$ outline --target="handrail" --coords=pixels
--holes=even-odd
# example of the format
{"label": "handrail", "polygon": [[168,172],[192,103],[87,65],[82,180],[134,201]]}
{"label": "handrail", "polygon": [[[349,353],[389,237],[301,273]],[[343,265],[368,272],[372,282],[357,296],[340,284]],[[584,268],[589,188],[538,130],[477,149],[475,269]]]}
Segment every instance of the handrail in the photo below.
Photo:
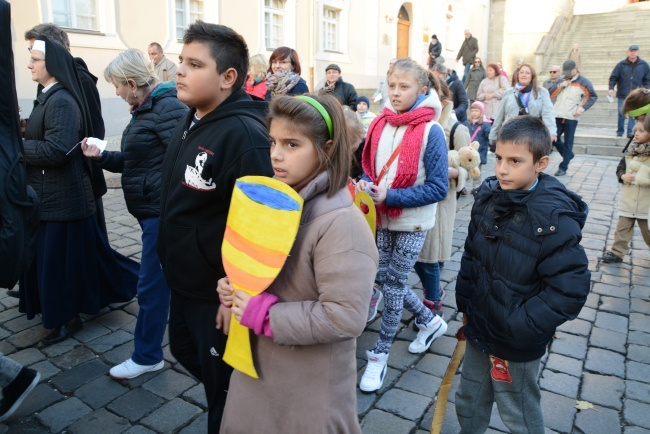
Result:
{"label": "handrail", "polygon": [[542,71],[546,69],[546,64],[549,60],[551,56],[556,50],[556,44],[560,35],[564,33],[564,31],[571,21],[573,17],[573,8],[572,8],[567,16],[563,15],[558,15],[555,19],[548,33],[543,36],[537,48],[534,53]]}

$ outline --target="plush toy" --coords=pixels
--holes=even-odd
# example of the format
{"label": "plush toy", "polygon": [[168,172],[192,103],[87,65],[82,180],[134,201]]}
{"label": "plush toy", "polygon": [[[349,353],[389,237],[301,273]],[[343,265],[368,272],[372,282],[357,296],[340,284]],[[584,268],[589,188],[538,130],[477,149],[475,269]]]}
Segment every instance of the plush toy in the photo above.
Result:
{"label": "plush toy", "polygon": [[627,166],[627,173],[635,175],[635,181],[637,185],[646,187],[650,186],[650,157],[646,155],[635,155],[632,159]]}
{"label": "plush toy", "polygon": [[464,188],[467,180],[471,178],[478,178],[480,175],[480,156],[478,152],[479,144],[476,140],[468,146],[464,146],[458,150],[452,150],[448,151],[448,160],[449,166],[458,169],[459,173],[456,190],[459,191]]}

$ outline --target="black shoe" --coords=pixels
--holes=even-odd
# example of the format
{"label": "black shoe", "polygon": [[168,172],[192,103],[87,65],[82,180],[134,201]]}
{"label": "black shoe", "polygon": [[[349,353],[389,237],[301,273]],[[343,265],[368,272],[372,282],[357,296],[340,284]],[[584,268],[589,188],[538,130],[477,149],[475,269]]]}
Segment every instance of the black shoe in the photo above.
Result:
{"label": "black shoe", "polygon": [[53,329],[41,342],[45,345],[51,345],[65,340],[72,336],[81,329],[83,325],[79,316],[76,316],[68,322]]}
{"label": "black shoe", "polygon": [[606,251],[602,258],[602,259],[604,263],[618,263],[622,262],[622,258],[610,251]]}
{"label": "black shoe", "polygon": [[463,196],[467,196],[468,194],[468,192],[466,188],[464,188],[460,191],[460,195]]}
{"label": "black shoe", "polygon": [[18,408],[30,392],[35,388],[39,381],[40,375],[38,371],[23,367],[17,377],[7,386],[2,390],[3,398],[0,404],[0,422],[2,422],[9,418]]}
{"label": "black shoe", "polygon": [[566,175],[566,170],[560,169],[559,168],[555,174],[556,178],[558,176],[562,176]]}
{"label": "black shoe", "polygon": [[617,133],[616,135],[617,137],[621,137],[624,135],[621,133]]}
{"label": "black shoe", "polygon": [[7,292],[7,296],[15,298],[19,298],[19,291],[17,290],[8,290]]}

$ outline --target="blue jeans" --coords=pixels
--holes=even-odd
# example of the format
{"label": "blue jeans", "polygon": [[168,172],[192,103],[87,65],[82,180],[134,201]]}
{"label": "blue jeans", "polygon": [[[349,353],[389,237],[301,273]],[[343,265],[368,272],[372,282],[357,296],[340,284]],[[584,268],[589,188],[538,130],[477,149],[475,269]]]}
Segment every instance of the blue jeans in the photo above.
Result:
{"label": "blue jeans", "polygon": [[159,222],[158,218],[138,219],[142,230],[142,250],[141,263],[137,288],[139,309],[134,336],[134,351],[131,359],[136,363],[142,365],[151,365],[159,363],[163,359],[162,342],[167,323],[170,299],[170,291],[162,271],[156,250]]}
{"label": "blue jeans", "polygon": [[[559,168],[566,171],[572,158],[574,157],[573,148],[575,132],[578,124],[578,120],[573,120],[561,118],[556,118],[557,138],[555,145],[559,152],[563,156],[563,161],[559,164]],[[563,141],[561,136],[564,134]]]}
{"label": "blue jeans", "polygon": [[0,388],[5,388],[14,381],[22,369],[22,365],[7,357],[0,353]]}
{"label": "blue jeans", "polygon": [[[625,98],[618,98],[618,120],[617,135],[624,135],[624,130],[625,118],[622,113],[622,109]],[[627,131],[627,135],[632,135],[635,122],[634,118],[629,117]]]}
{"label": "blue jeans", "polygon": [[472,66],[472,62],[467,62],[469,63],[465,63],[465,66],[463,78],[463,85],[466,86],[469,78],[469,73],[470,69]]}
{"label": "blue jeans", "polygon": [[413,269],[415,270],[422,283],[425,299],[431,301],[437,301],[441,299],[442,294],[440,290],[440,274],[441,262],[436,262],[432,263],[416,262]]}

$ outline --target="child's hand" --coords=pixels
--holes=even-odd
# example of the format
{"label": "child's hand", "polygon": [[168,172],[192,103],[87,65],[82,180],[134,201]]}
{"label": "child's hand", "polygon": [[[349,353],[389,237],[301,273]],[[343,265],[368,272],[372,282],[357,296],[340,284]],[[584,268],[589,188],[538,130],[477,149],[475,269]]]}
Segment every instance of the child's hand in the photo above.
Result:
{"label": "child's hand", "polygon": [[371,195],[371,197],[373,201],[376,206],[380,205],[385,202],[387,195],[387,190],[382,187],[373,185],[372,188],[371,186],[372,191],[376,193],[376,195]]}
{"label": "child's hand", "polygon": [[368,182],[364,180],[360,180],[356,183],[355,188],[357,192],[364,191],[365,191],[367,186]]}
{"label": "child's hand", "polygon": [[629,184],[628,185],[635,180],[635,175],[631,174],[623,174],[621,177],[625,184]]}
{"label": "child's hand", "polygon": [[241,322],[241,318],[252,296],[243,291],[239,290],[234,292],[234,298],[231,310],[234,314],[237,321]]}
{"label": "child's hand", "polygon": [[223,305],[228,308],[232,306],[233,302],[233,297],[234,299],[233,292],[234,290],[228,277],[224,277],[218,281],[217,291],[219,295],[220,300]]}
{"label": "child's hand", "polygon": [[229,332],[229,328],[231,317],[231,310],[223,305],[220,305],[217,312],[216,321],[216,329],[221,329],[226,336]]}

